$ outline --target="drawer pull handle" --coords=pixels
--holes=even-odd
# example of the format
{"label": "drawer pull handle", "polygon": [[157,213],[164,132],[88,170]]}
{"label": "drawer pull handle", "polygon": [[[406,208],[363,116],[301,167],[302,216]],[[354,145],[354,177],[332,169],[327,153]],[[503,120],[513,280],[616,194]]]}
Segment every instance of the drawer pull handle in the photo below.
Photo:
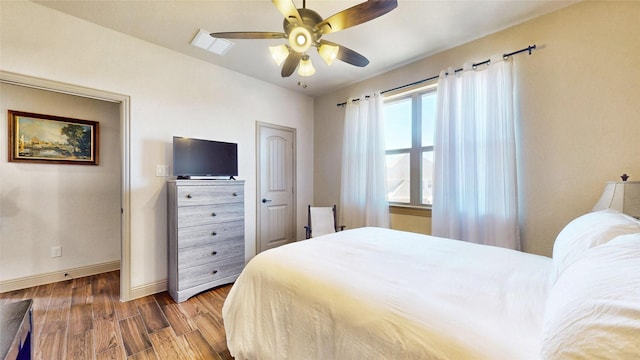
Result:
{"label": "drawer pull handle", "polygon": [[212,251],[211,255],[213,256],[217,255],[217,251]]}
{"label": "drawer pull handle", "polygon": [[214,212],[210,215],[213,217],[217,216],[218,215]]}
{"label": "drawer pull handle", "polygon": [[217,270],[213,270],[212,273],[214,276],[218,271]]}
{"label": "drawer pull handle", "polygon": [[189,199],[193,198],[192,197],[192,195],[191,194],[187,194],[186,198],[187,197]]}
{"label": "drawer pull handle", "polygon": [[212,232],[211,234],[212,236],[216,236],[217,234],[217,232]]}
{"label": "drawer pull handle", "polygon": [[232,195],[235,197],[239,196],[238,195],[235,191]]}

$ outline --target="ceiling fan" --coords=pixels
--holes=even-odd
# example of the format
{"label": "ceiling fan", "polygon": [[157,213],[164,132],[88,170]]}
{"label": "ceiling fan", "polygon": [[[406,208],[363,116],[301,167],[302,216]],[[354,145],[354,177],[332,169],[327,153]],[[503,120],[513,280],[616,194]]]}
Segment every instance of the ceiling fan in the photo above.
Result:
{"label": "ceiling fan", "polygon": [[346,9],[324,19],[316,12],[306,8],[306,0],[303,0],[303,8],[297,8],[292,0],[271,0],[275,6],[284,17],[283,26],[285,32],[223,32],[211,33],[211,37],[231,39],[288,39],[288,44],[270,47],[271,54],[278,65],[284,64],[281,70],[281,77],[289,77],[299,66],[298,73],[302,76],[309,76],[316,72],[306,52],[311,46],[316,47],[321,58],[329,65],[337,59],[355,66],[364,67],[370,62],[367,58],[355,51],[327,40],[321,39],[323,35],[346,29],[374,19],[387,13],[397,7],[397,0],[369,0]]}

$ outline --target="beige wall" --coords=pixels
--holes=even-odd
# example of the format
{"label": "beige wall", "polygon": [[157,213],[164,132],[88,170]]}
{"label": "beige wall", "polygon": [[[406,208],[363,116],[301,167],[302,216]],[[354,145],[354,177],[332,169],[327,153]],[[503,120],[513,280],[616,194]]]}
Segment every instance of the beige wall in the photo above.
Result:
{"label": "beige wall", "polygon": [[[119,104],[7,84],[0,84],[0,138],[3,145],[8,137],[7,110],[21,111],[90,120],[99,122],[99,166],[47,164],[8,162],[8,146],[0,146],[0,169],[1,179],[0,194],[2,201],[0,207],[0,272],[2,280],[12,279],[106,263],[120,261],[120,196],[121,170],[119,144],[120,140]],[[52,246],[62,246],[62,256],[52,258],[49,253]]]}
{"label": "beige wall", "polygon": [[429,77],[450,66],[459,66],[468,61],[482,61],[492,55],[519,49],[535,43],[539,47],[532,56],[518,55],[515,59],[519,100],[519,183],[523,250],[550,256],[556,235],[568,221],[590,210],[599,197],[606,181],[617,180],[622,173],[631,174],[631,180],[640,180],[640,107],[637,102],[640,97],[640,25],[640,2],[588,2],[580,3],[438,54],[316,99],[314,109],[315,116],[314,139],[315,144],[314,171],[315,176],[314,199],[330,203],[339,201],[339,169],[336,175],[336,166],[340,161],[344,109],[335,105],[370,91],[387,89]]}
{"label": "beige wall", "polygon": [[[312,172],[313,156],[312,126],[313,120],[313,98],[266,83],[131,37],[27,1],[0,1],[0,69],[7,71],[130,96],[130,192],[131,206],[131,287],[138,294],[159,289],[167,279],[166,178],[156,176],[156,165],[172,163],[171,142],[174,135],[187,136],[239,143],[239,178],[246,180],[245,208],[246,258],[255,255],[256,225],[256,183],[255,136],[256,120],[297,129],[297,207],[303,210],[311,201],[314,181]],[[306,223],[306,212],[298,211],[298,238],[304,238],[302,225]]]}
{"label": "beige wall", "polygon": [[431,217],[412,215],[398,214],[390,213],[390,226],[392,229],[412,232],[430,235],[432,230],[431,227]]}

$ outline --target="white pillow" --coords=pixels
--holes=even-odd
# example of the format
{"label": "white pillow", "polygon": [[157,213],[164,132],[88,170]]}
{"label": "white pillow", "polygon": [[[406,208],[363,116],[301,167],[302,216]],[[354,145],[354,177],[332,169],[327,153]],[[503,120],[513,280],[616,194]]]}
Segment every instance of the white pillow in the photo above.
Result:
{"label": "white pillow", "polygon": [[587,250],[582,257],[566,268],[550,291],[545,311],[542,329],[541,359],[640,359],[640,234],[632,234],[618,237],[606,244]]}
{"label": "white pillow", "polygon": [[558,235],[555,241],[553,249],[553,262],[554,268],[552,272],[552,283],[559,276],[565,268],[578,259],[590,248],[606,243],[616,237],[622,235],[636,233],[640,233],[640,222],[634,218],[618,212],[614,210],[607,209],[599,211],[588,213],[577,218],[570,222]]}

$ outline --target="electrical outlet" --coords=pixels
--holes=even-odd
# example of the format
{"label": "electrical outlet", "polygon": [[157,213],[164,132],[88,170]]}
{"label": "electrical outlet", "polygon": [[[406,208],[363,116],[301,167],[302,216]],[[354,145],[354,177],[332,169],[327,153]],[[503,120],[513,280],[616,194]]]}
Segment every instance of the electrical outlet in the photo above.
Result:
{"label": "electrical outlet", "polygon": [[51,249],[51,257],[61,257],[61,246],[52,246]]}
{"label": "electrical outlet", "polygon": [[164,177],[169,176],[169,166],[167,165],[157,165],[156,168],[156,176],[159,177]]}

